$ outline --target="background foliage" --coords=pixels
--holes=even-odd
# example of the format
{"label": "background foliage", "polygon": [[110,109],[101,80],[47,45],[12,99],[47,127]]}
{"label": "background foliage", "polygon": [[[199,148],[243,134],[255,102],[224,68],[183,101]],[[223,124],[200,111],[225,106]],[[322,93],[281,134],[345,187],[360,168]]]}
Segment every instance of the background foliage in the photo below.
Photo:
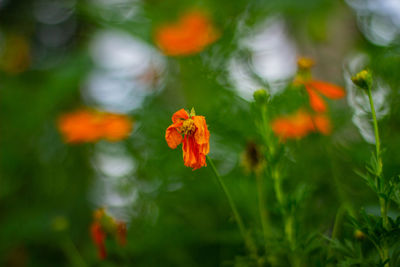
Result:
{"label": "background foliage", "polygon": [[[194,171],[183,166],[181,150],[170,150],[163,139],[172,114],[178,109],[195,107],[197,113],[206,117],[211,136],[210,152],[246,223],[261,249],[262,242],[254,175],[245,172],[241,163],[246,144],[260,139],[255,129],[257,115],[251,95],[258,88],[268,88],[274,97],[269,109],[273,117],[290,112],[307,103],[307,96],[290,85],[296,70],[296,56],[305,55],[314,58],[317,64],[313,72],[317,78],[341,85],[348,91],[346,100],[328,102],[334,130],[330,136],[313,134],[301,140],[285,142],[284,191],[293,199],[299,247],[297,251],[305,266],[325,266],[329,263],[347,266],[379,262],[369,239],[357,240],[349,215],[358,218],[363,207],[368,214],[379,215],[377,197],[355,170],[365,171],[365,162],[370,160],[373,138],[367,99],[351,85],[350,76],[368,66],[376,79],[375,97],[380,125],[385,177],[394,177],[399,174],[400,151],[399,122],[400,118],[399,85],[400,56],[399,52],[400,6],[389,0],[378,6],[367,0],[330,1],[326,0],[287,1],[226,1],[130,0],[98,1],[0,0],[1,93],[0,102],[0,266],[247,266],[246,252],[228,205],[208,167]],[[114,143],[103,141],[93,144],[69,145],[64,143],[56,127],[59,115],[86,106],[127,114],[135,120],[134,130],[128,139]],[[207,10],[221,34],[219,40],[197,55],[184,57],[168,57],[161,54],[153,40],[155,28],[167,21],[173,21],[183,12],[194,7]],[[103,205],[112,216],[128,222],[128,245],[122,249],[108,239],[109,258],[99,262],[89,232],[93,210]],[[265,183],[267,203],[275,235],[270,247],[270,261],[277,266],[288,266],[291,251],[283,240],[281,219],[270,182]],[[334,242],[329,242],[340,209],[346,209]],[[394,219],[398,214],[397,205],[392,205],[388,215]],[[390,253],[399,253],[395,242]]]}

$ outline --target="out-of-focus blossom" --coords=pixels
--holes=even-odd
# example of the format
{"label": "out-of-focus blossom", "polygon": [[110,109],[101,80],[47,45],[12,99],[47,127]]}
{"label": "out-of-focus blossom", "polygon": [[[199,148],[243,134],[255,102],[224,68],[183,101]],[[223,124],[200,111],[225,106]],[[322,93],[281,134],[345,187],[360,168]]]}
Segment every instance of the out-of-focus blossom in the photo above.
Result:
{"label": "out-of-focus blossom", "polygon": [[128,117],[124,115],[88,110],[79,110],[74,112],[62,115],[58,122],[58,127],[64,138],[65,142],[70,143],[75,143],[94,142],[103,138],[110,141],[118,141],[127,137],[132,129],[132,122]]}
{"label": "out-of-focus blossom", "polygon": [[295,113],[290,115],[279,117],[272,121],[271,125],[274,133],[283,141],[290,139],[299,139],[304,137],[313,132],[317,131],[321,133],[326,135],[331,132],[331,127],[329,118],[322,114],[313,115],[303,110],[299,110]]}
{"label": "out-of-focus blossom", "polygon": [[126,223],[124,222],[118,221],[116,224],[116,235],[117,241],[120,246],[125,246],[127,242],[126,236],[127,234],[127,230]]}
{"label": "out-of-focus blossom", "polygon": [[94,221],[91,225],[91,226],[90,230],[92,239],[98,250],[98,256],[101,260],[105,259],[107,255],[106,250],[105,244],[106,234],[103,229],[101,225],[98,221]]}
{"label": "out-of-focus blossom", "polygon": [[325,112],[327,109],[326,104],[320,94],[321,94],[328,98],[333,99],[339,99],[345,97],[345,91],[340,87],[336,85],[322,81],[312,79],[310,69],[314,64],[314,60],[307,58],[299,58],[298,62],[299,72],[294,81],[294,85],[302,85],[306,88],[309,98],[310,105],[313,110],[317,112]]}
{"label": "out-of-focus blossom", "polygon": [[169,147],[175,149],[181,142],[182,144],[184,165],[193,168],[193,171],[206,165],[206,156],[209,152],[209,140],[210,134],[207,127],[206,121],[204,116],[196,116],[193,108],[189,115],[183,108],[173,114],[172,119],[173,124],[168,127],[166,131],[165,138]]}
{"label": "out-of-focus blossom", "polygon": [[203,50],[207,46],[215,41],[220,35],[213,25],[209,17],[203,12],[199,10],[193,10],[181,16],[177,22],[162,25],[155,31],[155,40],[157,44],[163,52],[165,54],[171,56],[183,56],[197,53]]}
{"label": "out-of-focus blossom", "polygon": [[98,250],[98,255],[101,260],[105,259],[107,255],[106,247],[105,242],[107,235],[111,235],[115,237],[117,241],[120,246],[125,246],[127,242],[126,238],[127,232],[127,228],[125,222],[115,220],[115,219],[104,212],[106,211],[102,208],[94,211],[93,216],[94,218],[90,228],[91,235],[92,239]]}
{"label": "out-of-focus blossom", "polygon": [[29,67],[31,62],[30,45],[28,41],[24,36],[20,35],[10,35],[6,36],[3,48],[0,52],[0,66],[3,71],[12,74],[17,74],[25,71]]}
{"label": "out-of-focus blossom", "polygon": [[259,173],[264,169],[265,165],[265,160],[259,145],[258,145],[252,141],[251,141],[247,143],[245,150],[242,155],[241,159],[241,163],[247,173],[254,173],[258,174]]}
{"label": "out-of-focus blossom", "polygon": [[103,115],[102,122],[102,127],[103,137],[108,140],[111,141],[116,141],[124,139],[128,136],[132,129],[132,122],[128,117],[124,115],[107,113],[108,114]]}

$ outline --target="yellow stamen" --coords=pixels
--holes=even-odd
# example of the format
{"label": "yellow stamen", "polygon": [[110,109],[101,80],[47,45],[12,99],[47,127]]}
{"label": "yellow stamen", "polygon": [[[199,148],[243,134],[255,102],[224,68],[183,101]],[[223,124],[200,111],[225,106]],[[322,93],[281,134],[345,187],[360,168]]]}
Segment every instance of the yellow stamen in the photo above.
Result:
{"label": "yellow stamen", "polygon": [[181,128],[181,133],[185,135],[188,134],[193,134],[196,128],[194,124],[194,123],[193,119],[190,118],[186,120],[183,123],[183,124]]}

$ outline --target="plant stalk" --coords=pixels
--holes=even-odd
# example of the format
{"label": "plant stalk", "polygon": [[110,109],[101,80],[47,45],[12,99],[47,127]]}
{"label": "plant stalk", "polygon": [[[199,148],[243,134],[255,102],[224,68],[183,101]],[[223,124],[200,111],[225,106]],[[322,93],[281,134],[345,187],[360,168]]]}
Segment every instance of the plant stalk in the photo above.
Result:
{"label": "plant stalk", "polygon": [[265,204],[266,202],[264,194],[263,179],[262,175],[257,173],[256,176],[257,187],[258,195],[258,205],[260,216],[262,227],[264,237],[265,255],[267,255],[268,251],[267,242],[269,234],[269,217],[266,208]]}
{"label": "plant stalk", "polygon": [[[383,167],[382,163],[380,146],[380,142],[378,124],[371,91],[371,87],[369,87],[367,91],[368,96],[373,120],[374,131],[375,139],[376,155],[376,159],[378,163],[378,168],[376,176],[377,182],[378,185],[383,185],[382,181],[378,181],[383,179],[382,174],[382,167]],[[387,231],[389,226],[387,211],[388,211],[388,200],[380,196],[379,197],[380,209],[383,222],[383,226]],[[389,251],[387,242],[384,242],[382,249],[382,255],[381,257],[383,262],[389,258]],[[389,263],[385,263],[385,267],[389,267]],[[379,190],[382,190],[381,186],[379,186]]]}
{"label": "plant stalk", "polygon": [[212,160],[209,156],[206,156],[209,164],[215,176],[225,195],[232,210],[234,217],[246,246],[251,255],[254,259],[258,260],[258,256],[257,249],[254,242],[252,238],[249,234],[245,227],[242,219],[233,200],[233,199],[226,186],[215,166]]}

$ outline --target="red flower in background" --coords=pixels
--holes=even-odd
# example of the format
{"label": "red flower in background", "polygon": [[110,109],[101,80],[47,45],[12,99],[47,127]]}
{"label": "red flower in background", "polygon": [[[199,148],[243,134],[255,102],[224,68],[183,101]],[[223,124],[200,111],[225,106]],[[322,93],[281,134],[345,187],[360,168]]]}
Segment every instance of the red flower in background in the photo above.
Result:
{"label": "red flower in background", "polygon": [[193,54],[200,52],[207,46],[215,41],[219,36],[218,32],[214,27],[208,16],[203,12],[199,10],[195,10],[184,14],[177,22],[161,25],[156,31],[155,36],[155,40],[157,44],[163,52],[164,54],[172,56],[181,56]]}
{"label": "red flower in background", "polygon": [[207,127],[205,117],[201,116],[196,116],[193,108],[189,115],[183,108],[173,114],[172,119],[173,124],[168,127],[166,131],[165,138],[169,147],[175,149],[181,142],[182,144],[184,165],[193,168],[193,171],[206,165],[206,156],[209,152],[209,140],[210,134]]}

